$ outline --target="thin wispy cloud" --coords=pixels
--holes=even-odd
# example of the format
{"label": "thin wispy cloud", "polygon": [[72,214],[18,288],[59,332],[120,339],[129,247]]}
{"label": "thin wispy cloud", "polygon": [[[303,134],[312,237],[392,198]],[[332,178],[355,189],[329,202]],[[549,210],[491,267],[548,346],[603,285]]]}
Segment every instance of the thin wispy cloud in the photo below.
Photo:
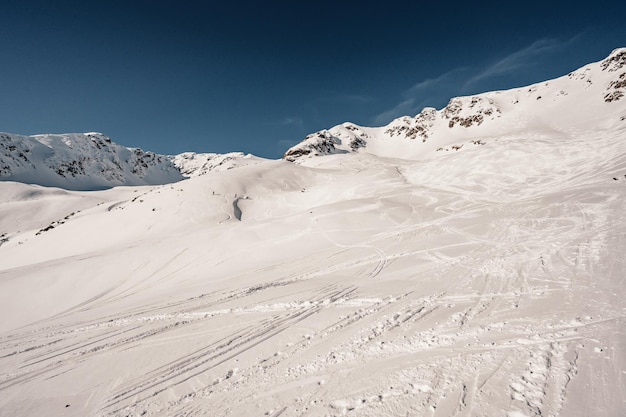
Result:
{"label": "thin wispy cloud", "polygon": [[454,69],[434,78],[428,78],[415,84],[403,92],[398,104],[378,114],[372,118],[372,125],[383,125],[398,117],[409,115],[413,116],[420,112],[424,107],[436,107],[443,106],[450,98],[476,92],[477,87],[492,88],[487,81],[498,77],[515,75],[549,60],[554,60],[554,55],[572,50],[585,33],[581,33],[569,39],[564,40],[552,39],[540,39],[521,49],[504,56],[494,59],[492,63],[472,68],[468,67],[462,67]]}
{"label": "thin wispy cloud", "polygon": [[552,39],[544,39],[537,41],[525,48],[510,54],[484,69],[465,82],[465,88],[479,81],[489,78],[507,74],[513,71],[532,65],[538,56],[552,52],[560,46],[560,42]]}
{"label": "thin wispy cloud", "polygon": [[413,85],[402,93],[403,100],[392,108],[378,114],[372,119],[372,123],[376,125],[386,124],[395,118],[405,115],[414,115],[420,112],[424,107],[440,105],[439,101],[441,96],[454,90],[458,84],[458,78],[469,70],[464,67],[460,67],[447,72],[435,78],[428,78]]}
{"label": "thin wispy cloud", "polygon": [[287,126],[294,126],[301,127],[303,126],[303,122],[302,118],[296,117],[284,117],[279,123],[280,125]]}
{"label": "thin wispy cloud", "polygon": [[490,78],[508,75],[515,71],[519,71],[536,65],[544,59],[557,52],[559,52],[570,47],[584,35],[580,34],[566,40],[550,39],[541,39],[524,48],[514,52],[500,59],[484,68],[466,81],[463,87],[464,90],[479,82]]}

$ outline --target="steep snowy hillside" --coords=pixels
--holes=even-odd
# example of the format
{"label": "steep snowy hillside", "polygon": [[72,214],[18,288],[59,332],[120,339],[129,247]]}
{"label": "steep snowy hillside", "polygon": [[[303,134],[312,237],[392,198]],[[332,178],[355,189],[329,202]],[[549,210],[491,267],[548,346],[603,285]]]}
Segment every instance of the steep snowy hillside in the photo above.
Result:
{"label": "steep snowy hillside", "polygon": [[70,190],[94,190],[123,185],[152,185],[173,183],[189,177],[200,175],[213,170],[218,171],[257,162],[261,159],[240,153],[218,154],[207,153],[199,154],[190,152],[174,156],[161,155],[135,148],[128,148],[112,142],[110,138],[99,133],[22,136],[0,132],[0,181],[11,181],[64,188]]}
{"label": "steep snowy hillside", "polygon": [[[219,416],[390,416],[615,417],[626,412],[626,158],[626,99],[613,99],[625,86],[609,82],[626,71],[620,51],[607,60],[571,74],[563,83],[582,81],[589,88],[537,98],[527,89],[491,94],[504,100],[460,98],[461,110],[427,111],[419,123],[433,124],[424,138],[401,129],[395,134],[349,125],[329,131],[330,143],[344,153],[315,158],[298,156],[297,163],[244,158],[179,156],[192,172],[207,166],[207,173],[167,185],[118,187],[96,191],[69,191],[5,181],[0,183],[0,417],[53,415],[82,417]],[[565,112],[558,99],[574,96],[578,105]],[[468,131],[481,132],[479,146],[466,144]],[[459,133],[449,143],[442,132]],[[483,119],[480,124],[472,117],[480,108]]]}
{"label": "steep snowy hillside", "polygon": [[561,78],[507,91],[490,92],[469,97],[459,97],[451,99],[447,106],[441,110],[426,108],[415,117],[405,116],[395,120],[385,127],[363,127],[347,123],[307,136],[304,141],[288,150],[284,156],[285,160],[302,162],[313,156],[352,152],[371,153],[381,156],[420,159],[432,157],[435,152],[456,151],[482,145],[497,139],[499,135],[548,129],[565,134],[584,127],[591,123],[600,128],[607,128],[626,121],[626,110],[624,106],[626,89],[626,48],[615,49],[604,61],[588,65]]}

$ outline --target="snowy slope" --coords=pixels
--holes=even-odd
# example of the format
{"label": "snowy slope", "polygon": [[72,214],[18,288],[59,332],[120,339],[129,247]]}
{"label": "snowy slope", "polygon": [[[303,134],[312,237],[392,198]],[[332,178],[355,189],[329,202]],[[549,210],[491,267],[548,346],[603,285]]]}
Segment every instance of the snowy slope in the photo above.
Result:
{"label": "snowy slope", "polygon": [[[426,140],[370,136],[360,151],[289,161],[248,160],[172,184],[118,187],[97,191],[68,191],[4,181],[0,190],[0,416],[378,416],[622,416],[626,408],[626,258],[626,121],[620,119],[626,100],[597,101],[583,90],[568,93],[585,99],[585,118],[525,104],[527,119],[510,117],[506,130],[483,136],[485,144],[454,150],[394,156],[390,153],[435,141],[435,133]],[[488,128],[485,121],[479,126],[453,126],[450,131]],[[189,157],[187,162],[199,168],[210,161]]]}
{"label": "snowy slope", "polygon": [[161,155],[135,148],[128,148],[112,142],[110,138],[99,133],[93,133],[25,136],[0,132],[0,180],[18,182],[63,188],[70,190],[96,190],[122,185],[152,185],[172,183],[190,177],[201,175],[212,170],[223,170],[255,162],[260,159],[240,153],[219,154],[209,153],[201,154],[189,152],[174,156]]}
{"label": "snowy slope", "polygon": [[475,147],[496,139],[499,135],[547,129],[566,134],[571,131],[583,128],[591,123],[599,127],[610,127],[618,124],[626,118],[624,107],[626,88],[626,48],[621,48],[613,51],[605,60],[585,66],[563,77],[529,86],[505,91],[490,92],[469,97],[452,98],[446,107],[438,111],[433,108],[426,108],[414,117],[407,116],[396,119],[384,127],[363,127],[347,123],[309,135],[305,140],[287,151],[284,156],[285,160],[302,162],[314,156],[352,152],[370,153],[381,156],[417,159],[432,157],[434,152],[447,152]]}

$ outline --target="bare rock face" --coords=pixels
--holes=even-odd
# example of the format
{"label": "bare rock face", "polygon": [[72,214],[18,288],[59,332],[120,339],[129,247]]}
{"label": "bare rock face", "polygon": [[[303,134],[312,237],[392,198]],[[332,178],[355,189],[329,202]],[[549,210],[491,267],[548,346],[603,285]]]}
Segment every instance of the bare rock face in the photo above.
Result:
{"label": "bare rock face", "polygon": [[486,118],[501,113],[499,109],[495,104],[494,100],[490,98],[479,96],[474,96],[469,99],[469,103],[467,97],[459,98],[453,98],[443,110],[442,115],[444,118],[449,119],[448,127],[452,128],[457,124],[463,127],[469,127],[473,125],[481,125]]}
{"label": "bare rock face", "polygon": [[602,71],[613,72],[622,72],[615,79],[609,82],[604,97],[604,101],[610,103],[618,100],[624,96],[626,89],[626,49],[615,49],[608,58],[601,62]]}
{"label": "bare rock face", "polygon": [[602,71],[614,72],[620,70],[626,66],[626,48],[621,48],[613,51],[606,59],[601,62]]}
{"label": "bare rock face", "polygon": [[622,72],[616,80],[609,82],[607,89],[607,92],[604,97],[605,102],[611,102],[619,100],[620,98],[624,96],[624,92],[626,89],[626,72]]}

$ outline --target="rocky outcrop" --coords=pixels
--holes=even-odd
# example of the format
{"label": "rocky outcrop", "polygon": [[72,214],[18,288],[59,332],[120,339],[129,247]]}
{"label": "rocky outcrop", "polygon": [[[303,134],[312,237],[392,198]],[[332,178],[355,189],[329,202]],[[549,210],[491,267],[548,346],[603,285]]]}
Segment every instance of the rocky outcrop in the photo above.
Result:
{"label": "rocky outcrop", "polygon": [[391,137],[398,136],[402,136],[407,139],[413,140],[419,137],[424,143],[428,138],[430,130],[437,116],[437,111],[433,108],[424,108],[422,112],[415,117],[407,117],[399,118],[400,122],[385,130],[385,133]]}
{"label": "rocky outcrop", "polygon": [[486,118],[502,113],[495,104],[494,100],[490,98],[481,96],[476,96],[471,98],[465,97],[451,99],[448,105],[442,110],[441,114],[444,118],[449,120],[448,127],[452,128],[457,124],[463,127],[469,127],[473,125],[481,125]]}
{"label": "rocky outcrop", "polygon": [[[338,147],[344,143],[340,138],[334,135],[327,130],[323,130],[307,136],[302,143],[304,146],[293,147],[286,152],[283,158],[288,161],[293,162],[299,158],[306,155],[317,156],[348,152]],[[354,144],[354,149],[358,149],[359,145],[356,141]],[[350,147],[352,150],[352,145]]]}

